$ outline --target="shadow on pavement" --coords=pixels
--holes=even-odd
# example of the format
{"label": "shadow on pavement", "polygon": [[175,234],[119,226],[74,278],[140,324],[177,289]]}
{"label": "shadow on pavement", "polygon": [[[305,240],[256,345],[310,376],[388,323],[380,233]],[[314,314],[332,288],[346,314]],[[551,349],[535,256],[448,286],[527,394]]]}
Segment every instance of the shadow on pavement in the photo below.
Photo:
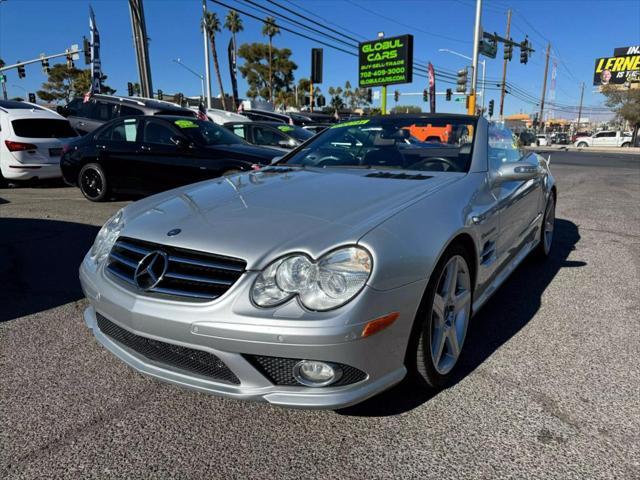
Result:
{"label": "shadow on pavement", "polygon": [[83,297],[78,278],[78,269],[85,254],[91,246],[99,227],[82,224],[51,220],[12,218],[0,218],[0,322],[6,321],[45,310],[77,300]]}
{"label": "shadow on pavement", "polygon": [[[580,239],[578,227],[573,222],[563,219],[556,219],[554,244],[549,258],[541,262],[533,258],[526,259],[507,280],[471,321],[464,348],[453,384],[457,383],[471,373],[500,347],[510,339],[532,319],[540,307],[542,294],[561,268],[584,267],[586,262],[566,260]],[[399,414],[414,409],[438,394],[425,388],[418,379],[407,378],[398,385],[387,391],[360,404],[336,411],[340,414],[355,416],[386,416]]]}

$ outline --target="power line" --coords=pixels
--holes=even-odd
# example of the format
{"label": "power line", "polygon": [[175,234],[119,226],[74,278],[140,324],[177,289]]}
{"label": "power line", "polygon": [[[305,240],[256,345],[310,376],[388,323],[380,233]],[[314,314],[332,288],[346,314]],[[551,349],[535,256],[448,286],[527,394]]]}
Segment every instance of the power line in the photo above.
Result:
{"label": "power line", "polygon": [[420,29],[412,25],[409,25],[389,17],[367,8],[350,0],[343,0],[350,4],[379,18],[383,18],[393,23],[395,23],[409,29],[420,32],[427,35],[440,38],[459,43],[473,43],[473,42],[461,40],[457,38],[450,37]]}

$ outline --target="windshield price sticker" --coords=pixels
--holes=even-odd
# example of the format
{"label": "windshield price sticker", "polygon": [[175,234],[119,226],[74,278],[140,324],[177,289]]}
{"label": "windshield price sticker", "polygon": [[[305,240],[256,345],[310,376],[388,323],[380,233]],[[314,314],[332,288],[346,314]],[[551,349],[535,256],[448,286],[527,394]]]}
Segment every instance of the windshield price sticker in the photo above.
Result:
{"label": "windshield price sticker", "polygon": [[279,129],[279,130],[284,132],[293,131],[294,129],[293,127],[285,125],[281,126],[276,127]]}
{"label": "windshield price sticker", "polygon": [[336,128],[349,127],[362,125],[367,124],[370,120],[368,119],[364,119],[366,120],[359,120],[351,121],[334,125],[329,128],[333,129]]}
{"label": "windshield price sticker", "polygon": [[176,120],[174,123],[179,127],[184,129],[185,128],[198,128],[198,125],[194,122],[190,120]]}
{"label": "windshield price sticker", "polygon": [[404,35],[386,39],[364,42],[359,44],[359,87],[365,87],[380,86],[412,82],[413,64],[413,35]]}

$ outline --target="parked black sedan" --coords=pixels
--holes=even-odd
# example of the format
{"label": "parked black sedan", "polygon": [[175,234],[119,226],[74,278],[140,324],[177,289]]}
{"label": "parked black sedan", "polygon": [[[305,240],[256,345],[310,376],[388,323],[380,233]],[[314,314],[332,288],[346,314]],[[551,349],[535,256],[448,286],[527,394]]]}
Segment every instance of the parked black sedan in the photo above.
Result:
{"label": "parked black sedan", "polygon": [[290,150],[296,147],[310,138],[314,136],[314,132],[309,131],[299,126],[272,122],[250,121],[252,122],[233,122],[225,123],[224,127],[236,134],[238,136],[255,145],[273,147]]}
{"label": "parked black sedan", "polygon": [[188,117],[162,116],[136,116],[116,119],[104,125],[95,131],[64,146],[61,161],[62,174],[67,183],[78,186],[86,198],[92,201],[103,201],[118,193],[141,195],[155,193],[183,185],[232,173],[254,169],[270,163],[273,158],[283,154],[280,150],[254,146],[223,128],[211,122],[198,120]]}

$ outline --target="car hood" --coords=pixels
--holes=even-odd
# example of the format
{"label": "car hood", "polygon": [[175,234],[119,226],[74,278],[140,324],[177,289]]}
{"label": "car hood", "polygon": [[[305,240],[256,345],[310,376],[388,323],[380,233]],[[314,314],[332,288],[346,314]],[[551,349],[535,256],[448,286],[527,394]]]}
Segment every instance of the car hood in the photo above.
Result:
{"label": "car hood", "polygon": [[283,155],[282,151],[278,149],[267,147],[260,147],[247,144],[235,144],[231,145],[218,145],[206,146],[205,148],[216,152],[223,157],[256,162],[262,164],[270,164],[272,159]]}
{"label": "car hood", "polygon": [[[367,232],[406,206],[462,178],[465,174],[437,173],[419,180],[381,178],[382,173],[370,170],[308,169],[295,168],[269,167],[265,170],[206,181],[169,191],[140,201],[128,206],[125,212],[125,226],[122,235],[168,245],[241,258],[247,261],[248,269],[259,269],[283,253],[302,251],[316,258],[327,251],[344,244],[355,243]],[[181,229],[180,234],[169,237],[166,233],[174,229]]]}

